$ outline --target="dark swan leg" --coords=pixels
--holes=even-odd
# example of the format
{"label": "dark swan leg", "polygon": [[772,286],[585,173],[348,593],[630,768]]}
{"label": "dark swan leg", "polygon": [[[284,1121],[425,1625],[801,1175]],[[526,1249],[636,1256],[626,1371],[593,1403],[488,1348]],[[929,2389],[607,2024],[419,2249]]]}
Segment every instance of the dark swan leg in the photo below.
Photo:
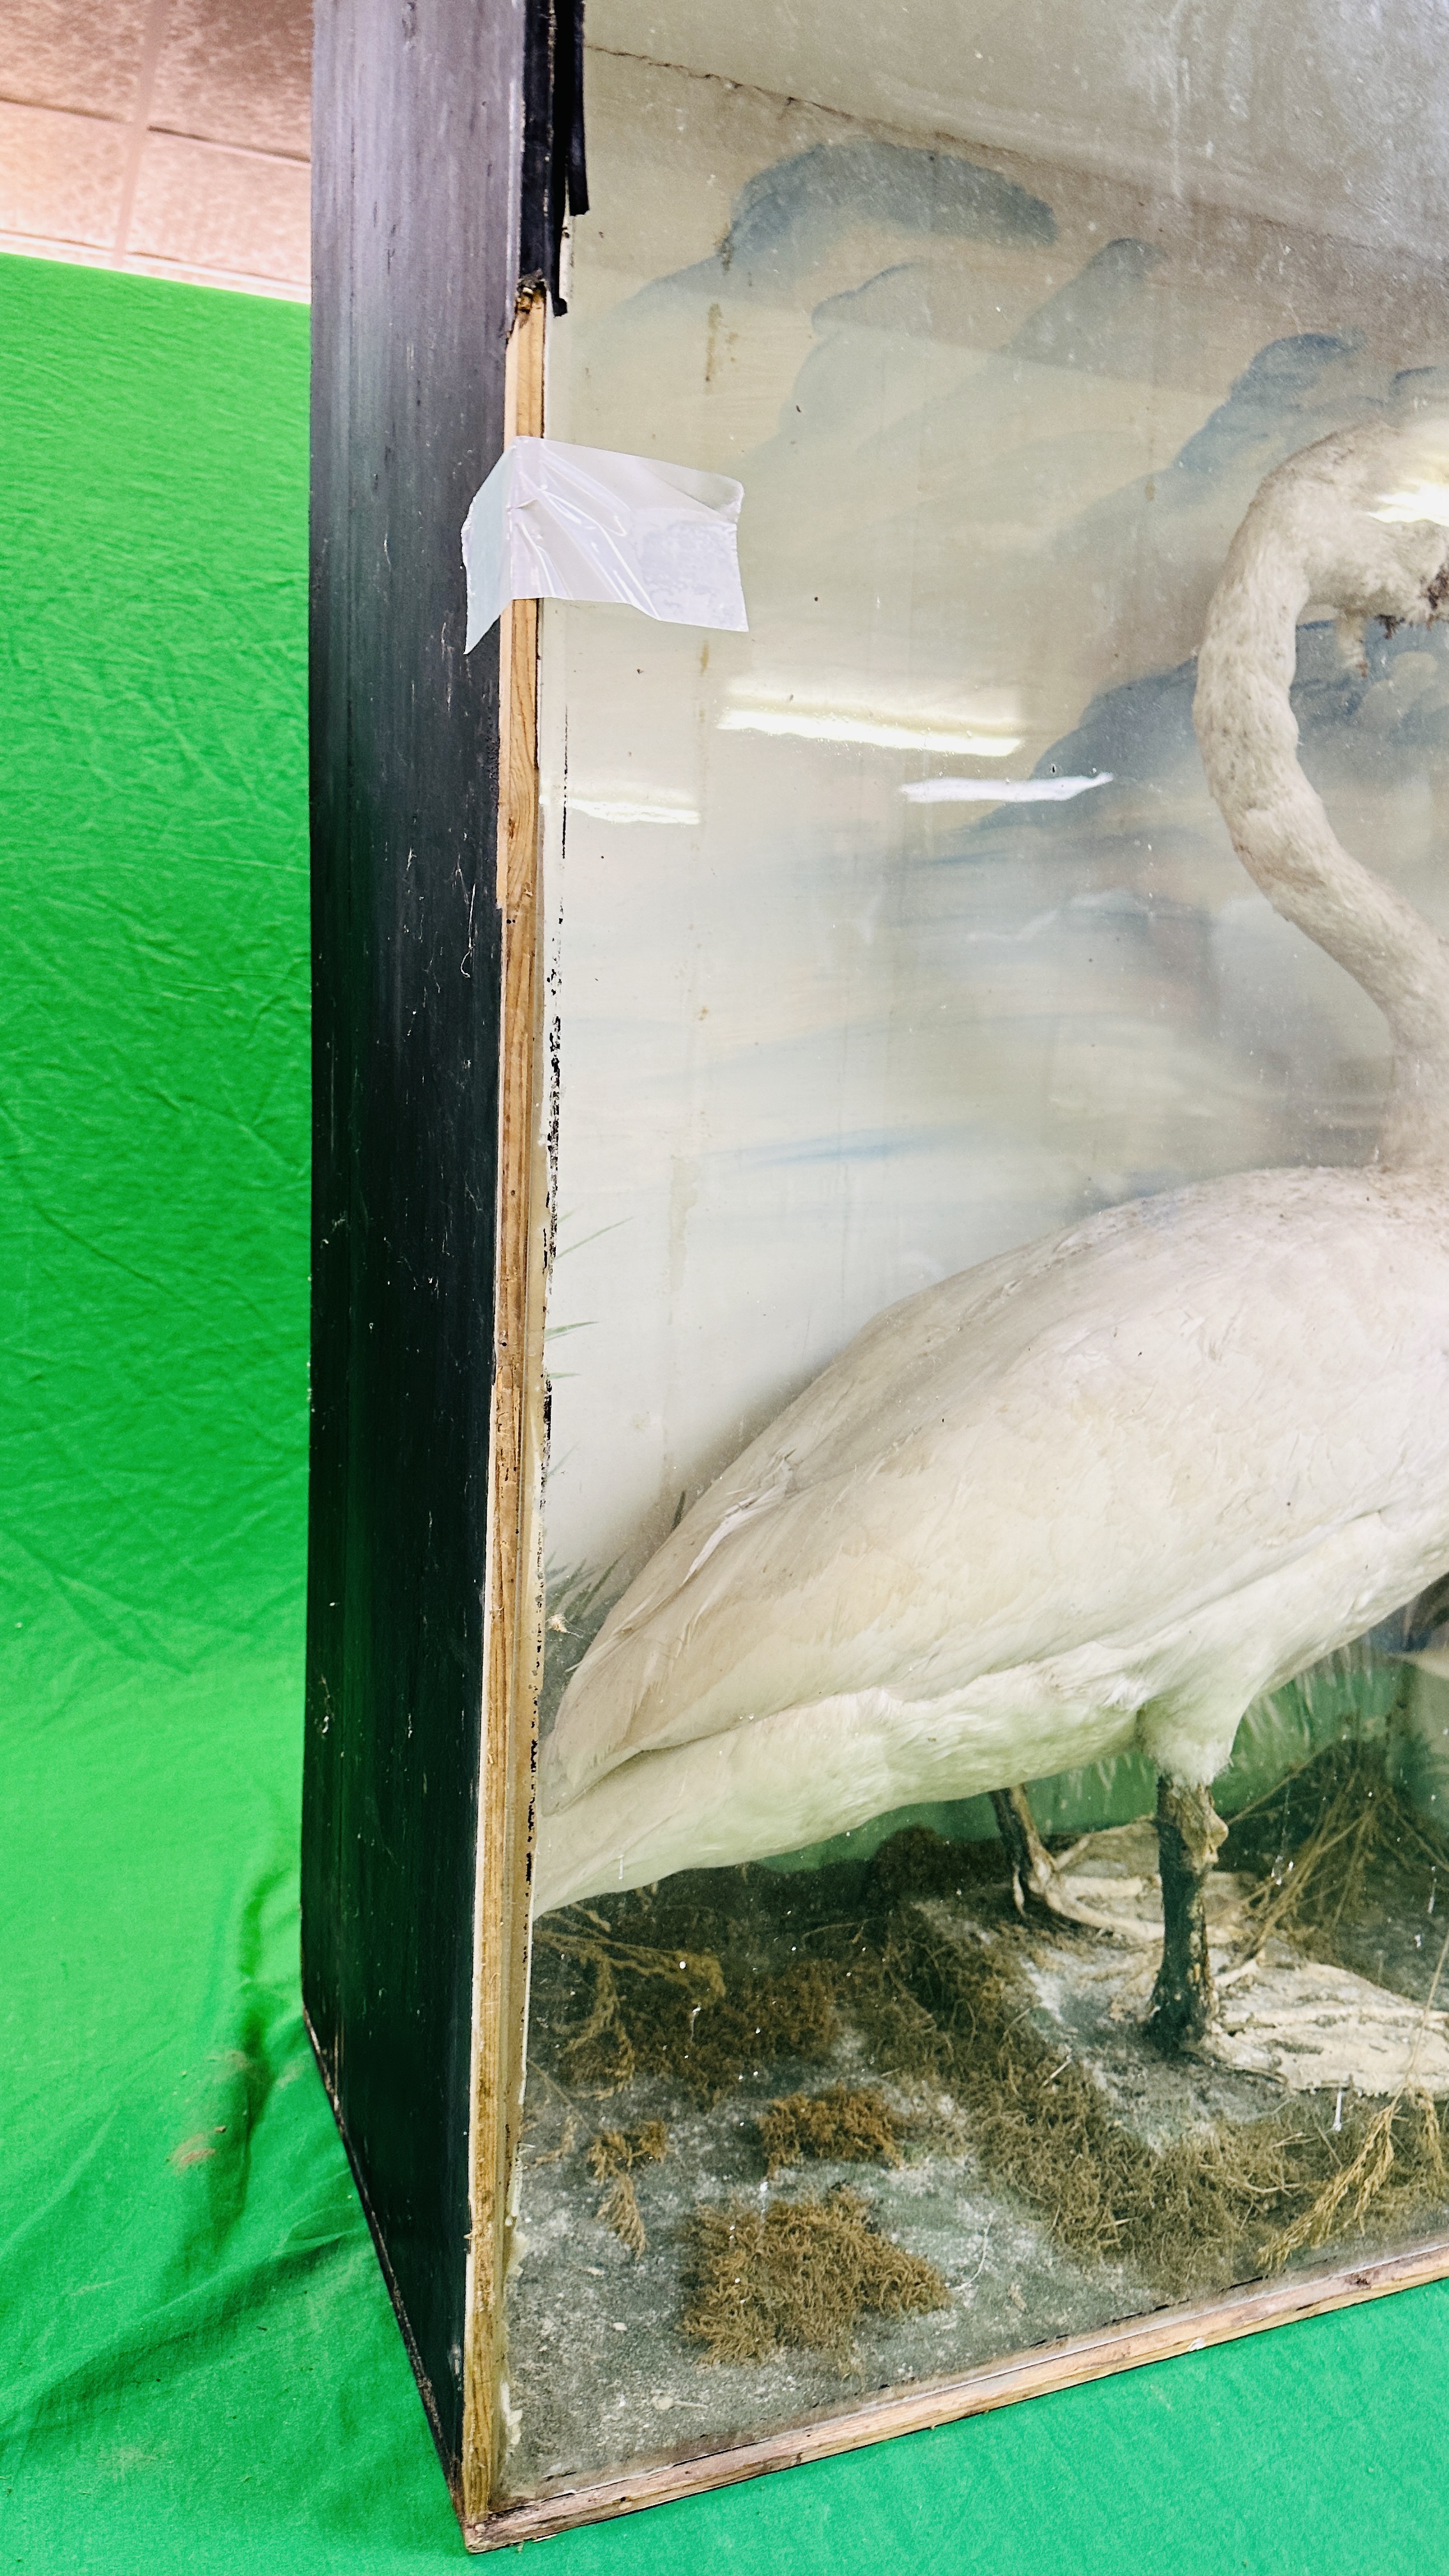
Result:
{"label": "dark swan leg", "polygon": [[1047,1852],[1035,1825],[1025,1788],[1020,1785],[991,1793],[999,1833],[1011,1869],[1013,1901],[1023,1920],[1045,1914],[1134,1944],[1152,1940],[1152,1935],[1140,1922],[1103,1913],[1076,1897],[1058,1862]]}
{"label": "dark swan leg", "polygon": [[1172,2048],[1201,2038],[1216,2015],[1216,1998],[1209,1956],[1203,1889],[1227,1829],[1216,1813],[1207,1786],[1181,1785],[1160,1775],[1156,1816],[1164,1921],[1163,1953],[1149,2013],[1149,2026],[1162,2045]]}
{"label": "dark swan leg", "polygon": [[1056,1879],[1055,1868],[1038,1834],[1024,1788],[1017,1786],[990,1793],[999,1835],[1005,1849],[1011,1873],[1013,1897],[1018,1913],[1025,1914],[1028,1897],[1048,1904]]}

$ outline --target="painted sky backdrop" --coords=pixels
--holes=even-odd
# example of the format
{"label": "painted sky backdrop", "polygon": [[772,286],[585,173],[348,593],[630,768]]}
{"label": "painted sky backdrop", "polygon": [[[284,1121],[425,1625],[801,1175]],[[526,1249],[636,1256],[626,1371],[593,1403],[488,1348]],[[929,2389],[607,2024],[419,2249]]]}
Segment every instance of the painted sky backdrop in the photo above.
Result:
{"label": "painted sky backdrop", "polygon": [[[1348,421],[1440,405],[1449,387],[1439,285],[1409,258],[1050,166],[873,133],[757,92],[598,57],[591,92],[592,214],[578,230],[569,321],[553,335],[549,424],[556,435],[738,474],[749,637],[657,628],[623,610],[549,610],[545,640],[549,883],[562,1037],[559,1258],[549,1323],[555,1398],[548,1536],[552,1562],[629,1573],[708,1478],[866,1318],[901,1295],[1099,1204],[1201,1175],[1281,1161],[1355,1160],[1371,1149],[1386,1063],[1383,1024],[1349,979],[1276,918],[1237,864],[1204,784],[1191,728],[1192,652],[1228,540],[1266,470]],[[1307,766],[1347,843],[1449,925],[1440,861],[1449,779],[1449,658],[1438,634],[1371,638],[1367,675],[1344,670],[1329,625],[1304,627],[1295,697]],[[1105,776],[1064,804],[918,802],[910,784]]]}

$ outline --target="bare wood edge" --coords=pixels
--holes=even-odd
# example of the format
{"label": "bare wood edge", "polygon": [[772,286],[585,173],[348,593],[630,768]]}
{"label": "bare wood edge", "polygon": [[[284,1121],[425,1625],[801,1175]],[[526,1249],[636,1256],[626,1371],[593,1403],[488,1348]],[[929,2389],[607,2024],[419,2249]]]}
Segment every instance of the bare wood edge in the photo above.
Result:
{"label": "bare wood edge", "polygon": [[1265,2283],[1213,2302],[1185,2306],[1009,2357],[957,2378],[896,2392],[846,2413],[819,2415],[753,2442],[710,2453],[677,2456],[626,2474],[558,2491],[464,2522],[464,2541],[474,2553],[513,2545],[857,2449],[894,2436],[933,2429],[1028,2398],[1088,2384],[1098,2379],[1429,2283],[1449,2273],[1449,2239],[1437,2238],[1393,2257],[1288,2282]]}
{"label": "bare wood edge", "polygon": [[[541,1510],[545,1439],[542,1333],[550,1225],[543,1118],[537,601],[507,604],[500,623],[497,898],[502,916],[498,1186],[493,1389],[491,1407],[470,2091],[470,2233],[465,2294],[463,2439],[459,2510],[465,2521],[485,2512],[501,2466],[508,2432],[503,2295],[515,2216],[512,2200],[524,2080],[537,1705],[542,1653]],[[545,305],[541,286],[521,291],[507,350],[504,439],[543,434]]]}

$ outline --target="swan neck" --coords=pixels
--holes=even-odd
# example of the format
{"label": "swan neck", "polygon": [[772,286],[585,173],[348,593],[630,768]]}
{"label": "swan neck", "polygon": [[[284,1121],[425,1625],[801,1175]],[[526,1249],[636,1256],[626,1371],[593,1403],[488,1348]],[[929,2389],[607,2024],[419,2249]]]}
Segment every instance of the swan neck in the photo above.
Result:
{"label": "swan neck", "polygon": [[1277,910],[1343,966],[1384,1013],[1393,1045],[1393,1081],[1378,1159],[1395,1163],[1449,1160],[1449,945],[1402,895],[1344,850],[1298,760],[1298,727],[1290,705],[1299,618],[1318,591],[1309,547],[1250,517],[1240,530],[1210,609],[1199,657],[1194,717],[1208,780],[1242,862]]}

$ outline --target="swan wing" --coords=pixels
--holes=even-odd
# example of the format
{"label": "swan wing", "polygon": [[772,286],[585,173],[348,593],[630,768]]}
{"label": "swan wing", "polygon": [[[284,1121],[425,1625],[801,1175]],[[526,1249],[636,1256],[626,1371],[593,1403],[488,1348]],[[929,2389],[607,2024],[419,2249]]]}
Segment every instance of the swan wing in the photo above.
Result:
{"label": "swan wing", "polygon": [[872,1319],[704,1492],[614,1605],[596,1646],[635,1634],[667,1608],[727,1537],[794,1493],[803,1494],[876,1459],[885,1424],[912,1418],[927,1374],[947,1351],[960,1364],[967,1334],[983,1381],[1000,1371],[1009,1353],[1028,1344],[1039,1329],[1043,1286],[1076,1266],[1079,1257],[1130,1230],[1137,1218],[1135,1204],[1105,1211],[1085,1225],[1013,1250],[899,1301]]}
{"label": "swan wing", "polygon": [[926,1292],[875,1320],[703,1498],[618,1604],[572,1680],[544,1755],[544,1805],[563,1807],[621,1762],[843,1692],[875,1687],[918,1701],[1100,1639],[1131,1643],[1292,1563],[1346,1523],[1442,1489],[1449,1531],[1449,1371],[1443,1346],[1449,1261],[1441,1215],[1428,1220],[1412,1186],[1357,1173],[1263,1174],[1135,1204]]}

